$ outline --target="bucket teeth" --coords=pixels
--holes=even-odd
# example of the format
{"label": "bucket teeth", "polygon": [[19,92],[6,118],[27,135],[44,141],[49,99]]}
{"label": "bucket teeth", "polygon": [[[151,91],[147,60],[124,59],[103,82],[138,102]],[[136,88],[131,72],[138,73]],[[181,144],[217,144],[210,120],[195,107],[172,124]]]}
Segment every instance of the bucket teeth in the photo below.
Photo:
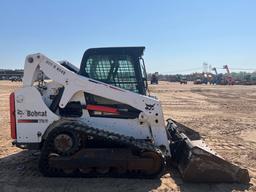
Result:
{"label": "bucket teeth", "polygon": [[227,161],[213,150],[206,145],[202,140],[190,140],[185,134],[178,131],[178,127],[174,122],[169,120],[167,129],[170,135],[169,135],[172,142],[170,146],[172,153],[172,158],[176,163],[179,170],[182,176],[185,181],[194,182],[207,182],[211,183],[216,182],[230,182],[249,183],[250,177],[247,169],[240,168],[240,167]]}

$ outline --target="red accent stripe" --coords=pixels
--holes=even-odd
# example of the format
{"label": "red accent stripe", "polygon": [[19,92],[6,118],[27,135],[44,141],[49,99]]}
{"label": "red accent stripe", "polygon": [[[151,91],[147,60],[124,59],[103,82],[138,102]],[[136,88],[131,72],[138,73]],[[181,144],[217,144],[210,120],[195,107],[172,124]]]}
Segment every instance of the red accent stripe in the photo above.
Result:
{"label": "red accent stripe", "polygon": [[9,98],[10,106],[10,114],[11,128],[10,126],[11,130],[11,137],[12,139],[16,139],[17,138],[16,131],[16,123],[15,108],[15,97],[14,93],[11,93]]}
{"label": "red accent stripe", "polygon": [[36,119],[18,119],[18,123],[38,123],[38,120]]}
{"label": "red accent stripe", "polygon": [[110,113],[114,113],[118,114],[119,113],[117,108],[110,107],[98,105],[88,105],[84,108],[88,109],[86,110],[97,111]]}

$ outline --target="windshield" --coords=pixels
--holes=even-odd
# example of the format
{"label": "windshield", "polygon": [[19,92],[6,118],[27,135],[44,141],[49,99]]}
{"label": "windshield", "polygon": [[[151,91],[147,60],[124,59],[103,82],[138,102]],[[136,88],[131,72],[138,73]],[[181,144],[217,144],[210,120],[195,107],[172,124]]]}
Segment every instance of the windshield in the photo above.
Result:
{"label": "windshield", "polygon": [[110,84],[117,86],[124,89],[138,93],[139,93],[138,83],[136,79],[136,75],[134,67],[134,64],[131,57],[128,55],[92,55],[90,56],[89,56],[86,62],[85,70],[87,74],[88,77],[104,82]]}

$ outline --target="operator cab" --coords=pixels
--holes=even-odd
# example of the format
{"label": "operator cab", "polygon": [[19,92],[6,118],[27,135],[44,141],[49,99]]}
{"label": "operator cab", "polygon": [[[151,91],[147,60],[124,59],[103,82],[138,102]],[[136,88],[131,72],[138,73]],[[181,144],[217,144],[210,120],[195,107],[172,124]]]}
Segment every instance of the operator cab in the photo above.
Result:
{"label": "operator cab", "polygon": [[80,68],[79,74],[83,76],[91,78],[109,84],[140,94],[145,95],[147,94],[147,81],[145,68],[144,61],[142,57],[145,47],[114,47],[112,48],[93,48],[86,50],[83,56]]}

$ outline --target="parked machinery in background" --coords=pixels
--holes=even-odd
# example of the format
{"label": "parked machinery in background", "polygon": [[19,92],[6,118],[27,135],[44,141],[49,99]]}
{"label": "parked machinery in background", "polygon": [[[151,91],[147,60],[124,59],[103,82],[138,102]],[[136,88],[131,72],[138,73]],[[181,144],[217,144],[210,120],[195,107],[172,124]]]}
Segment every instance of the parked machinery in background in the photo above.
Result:
{"label": "parked machinery in background", "polygon": [[202,82],[201,78],[196,78],[193,83],[196,84],[202,84]]}
{"label": "parked machinery in background", "polygon": [[235,82],[230,72],[228,65],[224,65],[223,68],[224,69],[226,69],[227,73],[227,75],[225,79],[228,85],[234,85]]}
{"label": "parked machinery in background", "polygon": [[220,85],[223,84],[224,86],[225,83],[223,78],[223,74],[217,72],[217,71],[216,67],[213,67],[212,69],[215,73],[214,77],[213,78],[212,84]]}
{"label": "parked machinery in background", "polygon": [[18,81],[22,81],[22,77],[17,76],[13,76],[8,79],[12,82]]}
{"label": "parked machinery in background", "polygon": [[17,81],[22,81],[23,74],[23,70],[15,69],[16,70],[6,69],[0,69],[0,80],[4,80]]}
{"label": "parked machinery in background", "polygon": [[214,79],[214,75],[212,73],[206,72],[208,73],[204,73],[204,84],[209,84],[207,83],[212,84],[213,84]]}
{"label": "parked machinery in background", "polygon": [[179,79],[180,84],[187,84],[187,80],[186,76],[180,76]]}
{"label": "parked machinery in background", "polygon": [[196,84],[208,84],[208,74],[203,72],[204,73],[197,74],[197,75],[193,83]]}
{"label": "parked machinery in background", "polygon": [[158,84],[158,72],[156,72],[152,74],[151,77],[151,84]]}

